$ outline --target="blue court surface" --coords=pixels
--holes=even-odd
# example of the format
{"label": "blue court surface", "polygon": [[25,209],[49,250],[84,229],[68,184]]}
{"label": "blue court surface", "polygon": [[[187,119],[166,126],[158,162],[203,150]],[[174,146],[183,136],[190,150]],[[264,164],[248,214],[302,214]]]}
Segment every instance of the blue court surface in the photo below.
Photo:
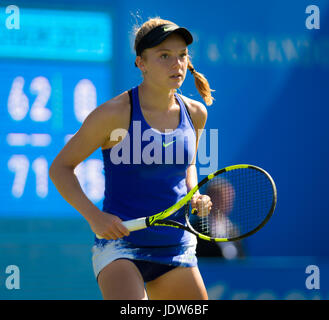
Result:
{"label": "blue court surface", "polygon": [[[79,219],[71,220],[56,220],[3,221],[1,225],[0,266],[0,299],[11,300],[27,299],[32,300],[51,300],[55,299],[74,300],[85,299],[90,300],[97,300],[102,298],[94,277],[91,262],[91,246],[93,242],[93,235],[84,221]],[[259,299],[282,300],[291,299],[296,300],[329,299],[329,260],[324,258],[275,256],[273,257],[248,257],[241,260],[226,260],[219,257],[199,257],[199,267],[208,291],[209,298],[213,300],[222,299],[229,300],[240,299],[254,300]],[[6,273],[6,268],[12,264],[19,268],[19,289],[7,289],[7,280],[12,273]],[[306,273],[306,267],[316,265],[319,270],[319,279],[314,279],[315,272]],[[311,276],[308,281],[314,287],[309,289],[306,284],[307,278]],[[317,280],[320,288],[316,289]]]}

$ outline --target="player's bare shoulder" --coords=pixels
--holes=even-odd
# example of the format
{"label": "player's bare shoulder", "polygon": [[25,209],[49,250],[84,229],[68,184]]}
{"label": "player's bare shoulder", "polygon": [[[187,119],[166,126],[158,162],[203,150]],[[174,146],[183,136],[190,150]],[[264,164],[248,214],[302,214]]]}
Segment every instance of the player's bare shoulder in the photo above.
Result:
{"label": "player's bare shoulder", "polygon": [[102,117],[105,122],[107,133],[107,139],[105,143],[101,148],[108,148],[113,147],[114,144],[110,140],[111,133],[117,129],[129,130],[131,108],[129,96],[128,92],[126,91],[106,102],[98,107],[98,117]]}
{"label": "player's bare shoulder", "polygon": [[128,121],[129,123],[130,115],[130,104],[128,92],[124,92],[119,95],[113,98],[102,104],[95,109],[96,112],[98,112],[100,117],[104,117],[107,121],[111,121],[111,123],[116,122],[122,127],[123,124]]}
{"label": "player's bare shoulder", "polygon": [[186,104],[188,108],[188,110],[192,119],[192,121],[195,127],[195,129],[203,129],[205,125],[207,119],[207,115],[208,115],[207,109],[204,104],[198,101],[189,98],[185,96],[183,96],[184,101]]}

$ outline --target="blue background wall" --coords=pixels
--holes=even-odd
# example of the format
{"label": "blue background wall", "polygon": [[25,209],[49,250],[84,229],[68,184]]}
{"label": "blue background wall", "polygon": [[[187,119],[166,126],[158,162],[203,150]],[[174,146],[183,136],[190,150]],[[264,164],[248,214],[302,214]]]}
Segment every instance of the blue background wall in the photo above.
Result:
{"label": "blue background wall", "polygon": [[[42,1],[15,1],[20,8],[36,8],[109,12],[113,23],[113,58],[104,62],[80,62],[0,57],[1,147],[1,174],[3,178],[0,186],[2,207],[0,211],[0,296],[7,298],[91,298],[100,298],[91,273],[90,250],[93,237],[86,222],[68,205],[62,200],[50,182],[46,199],[35,196],[35,183],[29,174],[24,195],[18,199],[10,195],[14,176],[8,169],[8,162],[13,153],[26,154],[31,161],[39,156],[45,156],[49,164],[63,144],[63,135],[74,133],[79,124],[73,121],[64,122],[63,131],[57,131],[55,126],[41,127],[27,121],[18,123],[8,122],[7,101],[13,76],[35,77],[42,75],[56,80],[54,69],[61,75],[62,85],[64,121],[71,120],[73,85],[82,77],[92,78],[98,92],[97,105],[141,82],[141,76],[134,64],[132,29],[137,20],[140,24],[150,17],[159,16],[187,27],[194,33],[195,41],[191,47],[192,60],[196,69],[206,75],[214,91],[215,103],[208,108],[207,130],[218,129],[219,168],[236,163],[251,163],[267,169],[276,181],[278,192],[278,205],[273,217],[266,227],[244,242],[248,255],[247,261],[234,267],[268,274],[276,280],[281,270],[291,270],[282,274],[288,279],[294,274],[296,278],[293,283],[285,281],[287,287],[279,289],[276,281],[268,283],[267,289],[277,298],[284,298],[299,285],[304,299],[315,298],[305,291],[305,267],[310,264],[321,265],[323,283],[318,297],[327,299],[329,295],[327,278],[329,250],[328,246],[329,206],[328,196],[329,96],[329,1],[309,1],[305,0],[285,1],[204,1],[202,6],[199,1],[179,2],[171,0],[155,3],[151,1],[56,1],[47,7]],[[11,132],[38,133],[52,134],[53,142],[47,149],[30,148],[20,149],[8,146],[6,139]],[[5,267],[10,264],[21,266],[22,288],[19,293],[4,289]],[[220,287],[241,289],[237,283],[229,284],[211,272],[211,263],[201,261],[207,285]],[[306,15],[305,10],[310,3],[320,7],[320,30],[308,30],[305,25]],[[194,86],[192,77],[188,75],[181,90],[184,95],[202,101]],[[256,278],[254,282],[244,284],[252,291],[247,298],[255,298],[263,281]],[[236,277],[233,266],[225,264],[228,280]],[[1,15],[0,28],[4,28],[4,7],[12,3],[3,2],[0,7]],[[86,281],[84,295],[77,284],[83,276]],[[284,258],[272,268],[273,256]],[[46,274],[60,270],[51,282]],[[262,261],[257,271],[252,261]],[[223,297],[231,300],[233,293]],[[64,259],[69,263],[58,266]],[[217,267],[223,267],[219,258]],[[101,207],[101,199],[95,202]],[[99,159],[97,152],[94,159]]]}

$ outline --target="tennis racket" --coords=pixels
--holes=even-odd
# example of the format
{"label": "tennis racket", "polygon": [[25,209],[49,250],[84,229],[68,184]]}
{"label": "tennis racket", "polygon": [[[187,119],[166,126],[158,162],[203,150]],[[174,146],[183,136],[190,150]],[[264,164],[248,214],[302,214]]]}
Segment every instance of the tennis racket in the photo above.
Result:
{"label": "tennis racket", "polygon": [[[203,240],[223,242],[230,241],[236,241],[251,235],[261,229],[268,221],[274,212],[277,200],[277,193],[275,184],[271,176],[263,169],[252,165],[240,164],[223,168],[207,176],[194,187],[187,195],[174,205],[152,216],[144,217],[122,222],[129,231],[140,230],[152,226],[159,227],[163,226],[183,229],[192,233]],[[202,208],[198,211],[194,209],[192,210],[190,202],[193,196],[198,190],[201,195],[207,195],[210,197],[212,204],[210,212],[202,212]],[[181,223],[167,218],[179,210],[185,206],[185,214],[186,224]],[[102,237],[95,235],[100,239]]]}

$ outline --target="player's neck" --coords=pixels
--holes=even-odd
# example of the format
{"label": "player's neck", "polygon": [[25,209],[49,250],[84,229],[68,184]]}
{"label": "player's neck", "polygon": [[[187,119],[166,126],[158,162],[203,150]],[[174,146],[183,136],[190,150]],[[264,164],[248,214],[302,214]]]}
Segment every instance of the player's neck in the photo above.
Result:
{"label": "player's neck", "polygon": [[162,88],[150,85],[144,82],[139,86],[139,96],[140,104],[143,108],[148,109],[152,109],[152,110],[156,109],[159,111],[165,111],[175,104],[174,90],[165,90]]}

